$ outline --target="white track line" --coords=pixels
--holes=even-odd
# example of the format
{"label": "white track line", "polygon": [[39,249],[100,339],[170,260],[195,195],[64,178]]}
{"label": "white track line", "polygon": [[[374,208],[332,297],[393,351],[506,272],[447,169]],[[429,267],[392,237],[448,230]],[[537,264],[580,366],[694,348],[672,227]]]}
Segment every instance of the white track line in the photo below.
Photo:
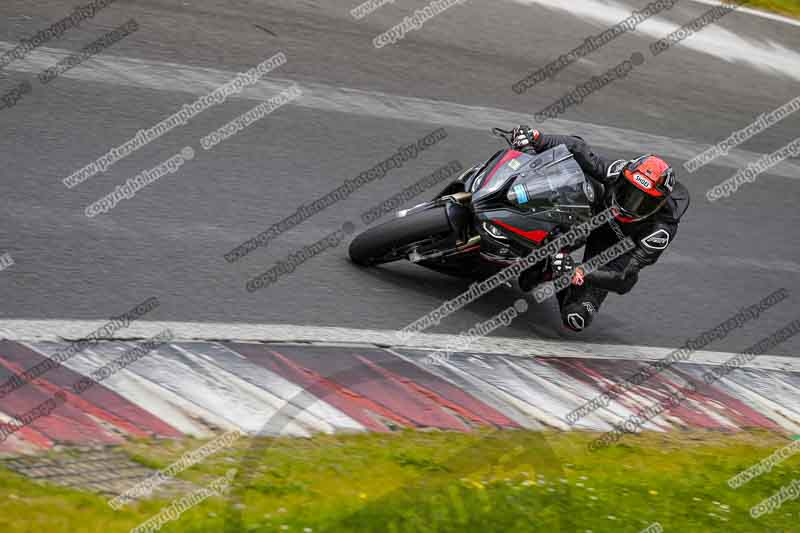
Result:
{"label": "white track line", "polygon": [[[323,344],[352,346],[375,345],[395,348],[440,349],[459,345],[463,340],[462,336],[442,334],[420,334],[405,342],[400,342],[394,331],[276,324],[181,322],[166,321],[162,322],[137,321],[118,333],[119,339],[151,337],[169,327],[177,341],[201,340],[206,341],[234,340],[245,342],[310,342]],[[644,361],[661,359],[674,350],[668,348],[567,342],[505,337],[483,337],[471,344],[470,352],[526,357],[539,356],[640,360]],[[82,338],[103,325],[106,320],[0,320],[0,339],[19,341],[57,341]],[[751,368],[768,369],[800,372],[800,358],[769,355],[761,355],[746,367]],[[726,352],[696,351],[689,360],[696,363],[721,364],[736,354]]]}
{"label": "white track line", "polygon": [[[344,113],[486,131],[497,125],[531,123],[532,117],[528,114],[495,108],[464,105],[446,101],[417,98],[315,83],[298,83],[287,79],[272,78],[264,79],[241,93],[240,98],[264,102],[294,84],[301,86],[305,96],[287,105]],[[235,76],[233,72],[151,60],[144,60],[105,55],[98,55],[62,75],[66,78],[95,83],[104,83],[202,95],[209,93]],[[682,139],[677,139],[624,129],[595,124],[557,119],[546,122],[548,131],[555,134],[571,134],[579,132],[594,145],[638,154],[645,150],[676,158],[683,162],[711,147]],[[42,47],[8,66],[7,70],[38,73],[51,66],[71,53],[65,50]],[[758,159],[763,154],[742,150],[732,150],[727,157],[720,158],[712,164],[733,169],[742,168]],[[786,160],[769,171],[767,175],[796,179],[800,178],[800,165]],[[11,43],[0,41],[0,52],[13,48]],[[98,147],[98,155],[110,147]]]}
{"label": "white track line", "polygon": [[[800,81],[800,54],[790,45],[778,44],[775,32],[746,35],[738,28],[734,31],[729,29],[726,16],[680,42],[680,48],[747,66],[765,74],[792,78]],[[635,9],[626,4],[601,0],[571,0],[554,3],[550,0],[516,0],[524,5],[536,4],[546,8],[564,11],[587,22],[595,21],[600,24],[610,27],[629,17]],[[661,39],[691,20],[691,15],[683,17],[681,12],[681,20],[678,22],[657,16],[650,18],[636,27],[637,36]],[[752,77],[743,74],[741,79],[748,79]],[[677,15],[669,15],[673,20]]]}

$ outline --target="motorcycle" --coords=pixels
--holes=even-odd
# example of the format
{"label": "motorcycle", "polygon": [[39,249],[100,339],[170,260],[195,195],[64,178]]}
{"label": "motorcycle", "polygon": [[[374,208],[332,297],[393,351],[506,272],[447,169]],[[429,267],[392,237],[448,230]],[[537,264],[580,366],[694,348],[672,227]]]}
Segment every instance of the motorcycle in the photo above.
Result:
{"label": "motorcycle", "polygon": [[[485,162],[466,170],[431,201],[398,212],[392,220],[367,230],[356,237],[349,246],[350,259],[357,265],[369,267],[405,260],[444,274],[475,280],[486,279],[577,225],[590,219],[598,192],[565,146],[561,145],[538,154],[528,154],[514,150],[510,131],[494,128],[491,133],[504,139],[509,147],[498,151]],[[552,276],[548,259],[531,267],[520,276],[519,285],[525,292]],[[580,248],[584,242],[576,242],[567,252]]]}

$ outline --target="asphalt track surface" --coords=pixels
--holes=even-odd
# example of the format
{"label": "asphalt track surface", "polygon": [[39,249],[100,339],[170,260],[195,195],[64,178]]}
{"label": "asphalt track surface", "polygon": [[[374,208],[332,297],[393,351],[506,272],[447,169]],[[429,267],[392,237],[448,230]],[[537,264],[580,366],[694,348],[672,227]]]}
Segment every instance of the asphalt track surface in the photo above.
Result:
{"label": "asphalt track surface", "polygon": [[[533,114],[579,84],[613,66],[656,40],[645,28],[672,30],[709,8],[686,0],[634,33],[627,34],[522,95],[513,94],[511,84],[610,26],[598,18],[535,2],[469,0],[436,17],[395,45],[374,49],[372,39],[427,2],[399,0],[356,22],[350,15],[351,0],[220,1],[119,0],[40,50],[0,71],[2,93],[26,79],[35,87],[12,108],[0,109],[0,253],[9,252],[16,264],[0,272],[0,319],[98,319],[121,313],[150,296],[158,296],[163,305],[147,319],[383,329],[400,329],[466,288],[464,283],[405,263],[361,271],[346,260],[346,243],[312,259],[271,287],[249,294],[244,283],[294,251],[317,240],[451,160],[470,165],[488,157],[499,145],[488,133],[489,125],[535,124]],[[689,176],[680,169],[681,155],[696,153],[798,95],[800,32],[795,25],[734,12],[705,32],[718,36],[725,54],[681,45],[647,61],[623,80],[601,89],[558,120],[538,125],[543,131],[580,134],[602,152],[622,158],[656,150],[670,158],[694,198],[676,240],[659,264],[646,270],[635,290],[624,298],[611,295],[591,330],[577,336],[563,330],[553,302],[535,306],[499,334],[511,337],[673,348],[783,286],[793,292],[787,301],[708,349],[737,352],[797,317],[800,264],[797,160],[775,167],[728,199],[710,205],[705,190],[733,175],[742,162],[777,149],[797,137],[799,113],[744,144],[738,156],[722,159]],[[227,79],[282,50],[289,62],[266,78],[266,87],[216,106],[77,187],[68,190],[60,180],[146,128],[152,126]],[[438,127],[445,127],[449,137],[385,178],[366,186],[232,265],[222,259],[225,253],[310,202]],[[6,48],[71,13],[75,2],[5,0],[0,6],[0,36]],[[315,101],[285,106],[208,152],[200,150],[199,139],[277,92],[268,90],[289,79],[310,90]],[[163,177],[104,215],[88,220],[83,209],[139,172],[160,163],[189,144],[198,156],[175,174]],[[133,17],[141,28],[94,59],[45,86],[35,78],[54,53],[77,50]],[[520,296],[511,288],[500,288],[445,320],[432,333],[457,333],[501,311]],[[800,341],[793,338],[773,353],[797,355]],[[601,2],[575,2],[575,6],[596,9]],[[644,6],[646,1],[627,2],[622,11]]]}

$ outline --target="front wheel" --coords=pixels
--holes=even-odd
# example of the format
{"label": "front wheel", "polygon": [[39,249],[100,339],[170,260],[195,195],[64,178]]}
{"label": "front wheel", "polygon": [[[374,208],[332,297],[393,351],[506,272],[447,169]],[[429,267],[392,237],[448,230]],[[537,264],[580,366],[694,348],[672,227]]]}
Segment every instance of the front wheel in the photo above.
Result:
{"label": "front wheel", "polygon": [[399,217],[375,227],[367,230],[355,238],[350,245],[349,254],[352,261],[356,264],[362,266],[372,266],[391,262],[406,258],[415,247],[437,240],[453,231],[445,207],[438,207],[410,213],[403,217]]}

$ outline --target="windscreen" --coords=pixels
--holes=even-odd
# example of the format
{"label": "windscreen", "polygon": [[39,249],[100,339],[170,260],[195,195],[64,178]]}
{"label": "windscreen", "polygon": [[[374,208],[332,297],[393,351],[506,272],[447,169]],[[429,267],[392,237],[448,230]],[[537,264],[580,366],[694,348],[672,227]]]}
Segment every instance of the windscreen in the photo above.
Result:
{"label": "windscreen", "polygon": [[508,184],[510,188],[507,197],[510,202],[524,208],[530,208],[538,212],[551,212],[553,220],[562,218],[557,213],[563,213],[566,221],[574,221],[590,216],[595,194],[593,187],[568,149],[563,144],[539,154],[531,155],[512,150],[501,151],[488,162],[485,168],[476,178],[473,189],[473,200],[478,201]]}
{"label": "windscreen", "polygon": [[535,157],[524,153],[513,150],[508,150],[503,152],[499,152],[486,166],[484,170],[480,175],[476,177],[474,190],[476,199],[484,197],[494,192],[498,189],[511,177],[515,174],[519,174],[521,170]]}
{"label": "windscreen", "polygon": [[590,209],[594,198],[594,191],[577,162],[563,144],[534,157],[522,168],[509,193],[509,199],[520,205],[543,208],[576,209]]}

